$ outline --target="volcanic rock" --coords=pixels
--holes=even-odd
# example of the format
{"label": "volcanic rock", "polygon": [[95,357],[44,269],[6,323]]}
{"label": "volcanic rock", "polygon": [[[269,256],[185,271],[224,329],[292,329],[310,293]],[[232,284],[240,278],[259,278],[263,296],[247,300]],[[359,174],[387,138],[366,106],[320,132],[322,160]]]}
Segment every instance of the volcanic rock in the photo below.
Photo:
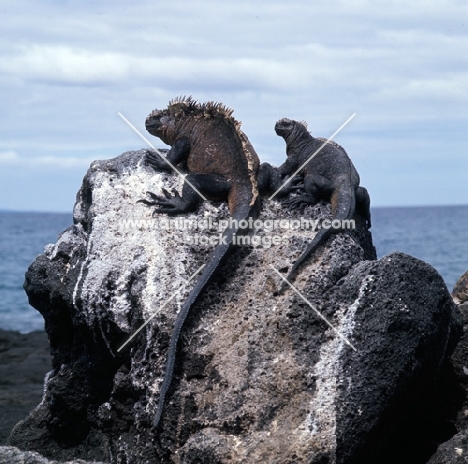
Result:
{"label": "volcanic rock", "polygon": [[315,233],[309,228],[296,228],[290,220],[331,218],[330,206],[325,203],[307,207],[302,214],[274,201],[264,201],[260,217],[265,222],[249,246],[238,246],[190,314],[182,333],[175,374],[158,431],[152,425],[165,368],[167,348],[176,314],[192,284],[188,280],[207,260],[219,231],[208,223],[230,218],[225,203],[204,203],[197,212],[184,216],[200,226],[195,230],[168,224],[166,215],[153,218],[151,209],[139,201],[149,191],[161,194],[161,189],[181,188],[182,179],[164,172],[155,172],[144,164],[144,151],[126,153],[117,158],[93,163],[78,194],[73,224],[29,268],[24,285],[31,304],[43,315],[53,354],[53,369],[46,379],[42,403],[13,430],[8,443],[24,450],[34,450],[50,458],[66,460],[74,457],[118,463],[340,463],[424,463],[443,440],[437,417],[444,369],[462,331],[458,313],[441,277],[430,265],[398,252],[378,260],[363,218],[356,218],[356,230],[333,235],[299,271],[293,283],[296,289],[277,294],[283,278]]}

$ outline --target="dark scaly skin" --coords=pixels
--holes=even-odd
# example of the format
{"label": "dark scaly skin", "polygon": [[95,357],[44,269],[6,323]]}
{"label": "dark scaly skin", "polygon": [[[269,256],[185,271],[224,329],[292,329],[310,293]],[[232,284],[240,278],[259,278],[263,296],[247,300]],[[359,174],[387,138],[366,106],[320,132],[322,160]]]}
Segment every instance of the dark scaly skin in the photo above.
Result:
{"label": "dark scaly skin", "polygon": [[[341,220],[352,219],[357,209],[366,220],[367,228],[371,228],[370,207],[370,198],[366,189],[359,186],[360,178],[345,150],[339,145],[334,142],[326,143],[326,139],[315,138],[308,132],[306,124],[285,118],[278,121],[275,126],[276,133],[285,139],[287,147],[287,161],[277,169],[280,176],[291,175],[325,143],[326,144],[307,164],[302,170],[305,193],[284,202],[293,207],[303,207],[323,199],[331,203],[333,219]],[[339,229],[321,228],[312,241],[291,268],[287,277],[288,282],[292,279],[300,265],[328,239],[332,233],[341,231]],[[288,285],[284,284],[281,289],[282,292]]]}
{"label": "dark scaly skin", "polygon": [[[159,196],[149,192],[150,200],[140,200],[146,204],[157,207],[153,213],[182,214],[194,211],[202,200],[199,194],[192,189],[191,184],[207,198],[219,200],[227,200],[231,216],[238,220],[258,217],[260,206],[257,178],[259,174],[262,189],[273,190],[281,184],[282,180],[276,169],[266,163],[259,168],[258,156],[245,135],[240,129],[240,125],[231,115],[232,111],[220,104],[211,102],[200,104],[189,98],[174,99],[165,110],[155,110],[146,118],[146,129],[172,148],[165,157],[173,166],[183,166],[188,172],[186,178],[190,183],[184,182],[181,197],[176,191],[173,196],[163,189],[164,196]],[[166,369],[161,387],[157,411],[153,423],[154,427],[158,426],[163,412],[165,399],[172,380],[179,337],[185,320],[191,308],[203,292],[233,246],[233,236],[248,233],[247,229],[229,228],[224,233],[225,241],[218,245],[199,279],[190,293],[177,317],[169,345]],[[169,164],[153,152],[147,152],[146,161],[156,169],[170,169]]]}

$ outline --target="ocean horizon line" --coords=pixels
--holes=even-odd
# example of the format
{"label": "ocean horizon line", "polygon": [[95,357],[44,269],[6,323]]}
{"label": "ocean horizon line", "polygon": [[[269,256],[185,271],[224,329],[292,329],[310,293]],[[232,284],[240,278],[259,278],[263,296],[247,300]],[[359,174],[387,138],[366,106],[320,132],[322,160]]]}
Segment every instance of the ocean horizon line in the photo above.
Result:
{"label": "ocean horizon line", "polygon": [[[397,205],[371,205],[371,209],[401,209],[408,208],[406,209],[417,208],[439,208],[464,207],[468,207],[468,203],[453,203],[451,204],[419,204]],[[70,211],[39,210],[19,210],[4,208],[0,208],[0,214],[42,214],[73,215],[73,207],[71,207]]]}

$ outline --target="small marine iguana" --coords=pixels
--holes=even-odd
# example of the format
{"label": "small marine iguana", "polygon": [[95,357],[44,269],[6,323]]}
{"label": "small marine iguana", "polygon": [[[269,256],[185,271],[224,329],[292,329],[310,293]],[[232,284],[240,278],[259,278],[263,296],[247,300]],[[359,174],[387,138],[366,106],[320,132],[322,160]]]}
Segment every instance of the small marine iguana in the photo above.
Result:
{"label": "small marine iguana", "polygon": [[[287,146],[287,161],[278,168],[280,176],[290,175],[294,172],[313,155],[325,142],[325,146],[303,167],[304,182],[303,186],[305,193],[285,201],[288,206],[297,207],[314,204],[321,199],[331,202],[333,219],[344,220],[353,218],[356,210],[365,218],[367,227],[371,228],[370,203],[370,198],[366,189],[359,186],[360,178],[353,164],[344,149],[336,143],[322,138],[314,138],[307,129],[306,123],[284,118],[276,122],[275,129],[277,135],[283,137]],[[292,278],[301,264],[319,247],[324,244],[333,232],[338,232],[342,229],[327,228],[321,228],[306,249],[293,265],[287,277],[288,282]],[[286,288],[287,284],[283,284],[280,293]]]}
{"label": "small marine iguana", "polygon": [[[138,200],[148,205],[157,206],[153,213],[164,213],[174,215],[194,211],[202,200],[197,190],[211,199],[227,200],[231,216],[238,221],[257,217],[260,209],[259,186],[266,190],[273,190],[281,186],[282,178],[275,168],[264,162],[260,167],[259,158],[247,137],[240,129],[240,123],[232,117],[232,110],[219,103],[209,102],[201,104],[189,97],[178,97],[170,102],[166,110],[154,110],[146,119],[146,128],[150,134],[159,138],[171,147],[165,158],[174,166],[183,166],[188,172],[182,190],[181,196],[175,191],[173,196],[163,188],[163,197],[147,191],[150,200]],[[230,227],[224,231],[223,236],[199,279],[184,303],[176,319],[168,350],[167,363],[153,426],[158,427],[163,410],[166,395],[170,386],[173,374],[178,341],[185,320],[190,310],[209,283],[213,275],[220,267],[233,245],[234,237],[249,232],[235,227]],[[153,152],[148,152],[146,156],[147,163],[156,169],[170,169],[170,164]]]}

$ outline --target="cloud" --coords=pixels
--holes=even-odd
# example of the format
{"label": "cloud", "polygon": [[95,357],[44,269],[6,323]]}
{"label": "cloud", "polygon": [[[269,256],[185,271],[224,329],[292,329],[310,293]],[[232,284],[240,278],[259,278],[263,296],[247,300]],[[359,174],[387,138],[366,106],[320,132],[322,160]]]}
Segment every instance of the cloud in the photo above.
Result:
{"label": "cloud", "polygon": [[6,151],[4,152],[0,152],[0,165],[16,164],[19,160],[19,156],[13,151]]}
{"label": "cloud", "polygon": [[12,167],[24,169],[49,168],[65,170],[73,170],[78,168],[87,169],[92,162],[95,161],[95,158],[62,157],[52,156],[44,156],[28,158],[20,157],[15,151],[5,151],[0,153],[0,167]]}
{"label": "cloud", "polygon": [[[80,176],[93,159],[116,156],[128,149],[141,148],[142,142],[117,116],[119,110],[144,132],[144,118],[154,108],[163,106],[176,95],[191,94],[198,100],[220,100],[235,110],[235,117],[243,121],[243,127],[262,159],[278,164],[285,158],[284,144],[273,132],[273,123],[282,116],[307,120],[314,135],[328,136],[355,111],[358,115],[338,138],[352,148],[353,158],[365,159],[360,172],[381,182],[383,157],[396,173],[405,170],[405,160],[420,160],[430,157],[445,166],[447,150],[443,136],[449,134],[454,165],[462,163],[466,147],[465,133],[468,74],[465,69],[468,39],[463,21],[466,7],[461,0],[403,1],[336,0],[311,2],[307,0],[272,0],[267,5],[253,1],[174,0],[162,6],[146,0],[131,5],[123,0],[108,2],[86,2],[86,8],[69,2],[19,0],[2,7],[0,49],[0,91],[3,111],[0,115],[0,167],[13,166],[18,173],[28,170],[61,169],[64,174]],[[433,186],[428,184],[425,189],[432,192]],[[376,188],[373,199],[380,196]]]}
{"label": "cloud", "polygon": [[11,50],[9,56],[5,57],[0,65],[0,70],[5,73],[19,76],[28,79],[57,82],[78,83],[109,83],[124,79],[128,74],[128,63],[121,54],[110,52],[101,53],[96,51],[62,45],[40,44],[33,44],[28,46],[22,45],[15,47]]}
{"label": "cloud", "polygon": [[101,52],[91,49],[76,48],[70,46],[47,44],[35,44],[31,46],[16,46],[0,63],[0,71],[6,74],[16,76],[29,81],[56,83],[105,85],[125,82],[132,79],[135,83],[149,80],[170,85],[192,85],[198,82],[206,86],[218,82],[237,87],[246,87],[270,89],[283,88],[286,83],[290,86],[296,83],[297,68],[284,66],[279,60],[268,60],[260,58],[245,58],[219,57],[207,58],[180,56],[161,57],[147,56],[137,56],[129,54],[113,52]]}
{"label": "cloud", "polygon": [[309,41],[298,43],[285,42],[276,46],[274,53],[263,45],[254,51],[238,45],[228,54],[215,46],[212,54],[207,56],[203,49],[213,47],[201,42],[196,50],[175,46],[169,54],[166,45],[172,41],[167,36],[154,52],[147,52],[152,44],[143,42],[141,49],[129,50],[113,47],[103,50],[91,43],[78,45],[68,44],[37,43],[14,46],[3,52],[0,69],[3,74],[33,83],[80,85],[146,87],[150,86],[168,89],[186,88],[195,92],[208,89],[229,92],[252,91],[266,93],[283,92],[292,95],[305,91],[309,93],[318,91],[327,98],[346,89],[352,89],[354,95],[358,92],[365,98],[387,99],[391,101],[433,96],[454,101],[468,98],[468,75],[460,63],[460,50],[468,48],[468,38],[444,35],[439,32],[420,29],[398,30],[382,30],[375,32],[372,45],[367,47],[344,40],[338,43]]}

